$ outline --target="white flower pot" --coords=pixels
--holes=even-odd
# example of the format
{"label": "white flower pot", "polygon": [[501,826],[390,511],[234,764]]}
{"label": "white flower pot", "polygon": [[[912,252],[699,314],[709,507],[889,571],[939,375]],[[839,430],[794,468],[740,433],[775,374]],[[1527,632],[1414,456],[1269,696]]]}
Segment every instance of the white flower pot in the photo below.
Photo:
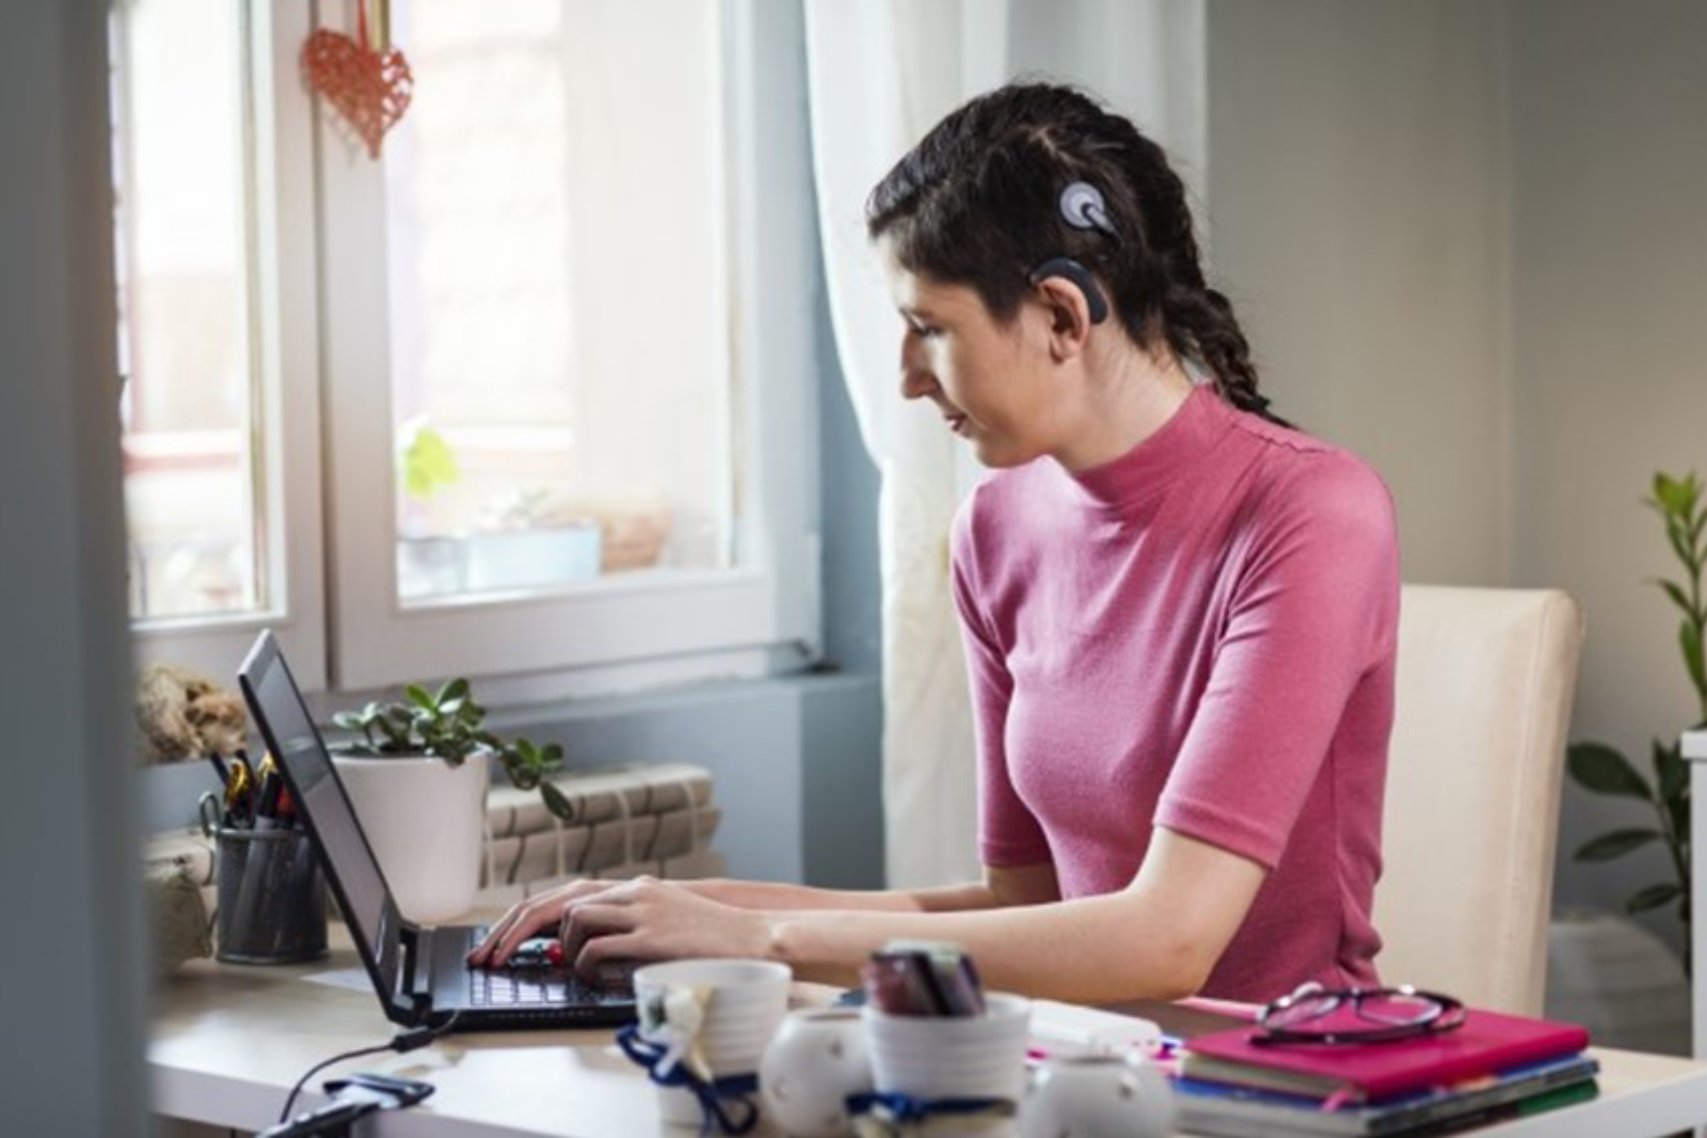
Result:
{"label": "white flower pot", "polygon": [[415,923],[438,924],[462,916],[472,907],[479,880],[488,778],[488,752],[472,754],[459,768],[432,756],[335,756],[337,771],[403,917]]}

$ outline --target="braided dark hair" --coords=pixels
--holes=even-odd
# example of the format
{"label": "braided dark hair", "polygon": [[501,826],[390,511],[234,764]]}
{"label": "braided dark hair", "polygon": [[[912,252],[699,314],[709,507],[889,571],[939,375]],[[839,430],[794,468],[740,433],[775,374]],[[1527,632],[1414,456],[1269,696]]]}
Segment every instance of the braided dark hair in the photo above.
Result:
{"label": "braided dark hair", "polygon": [[[954,110],[927,134],[872,190],[865,209],[870,237],[888,237],[897,260],[907,270],[974,288],[998,321],[1010,320],[1029,289],[1027,271],[1050,257],[1069,256],[1090,267],[1112,293],[1112,306],[1134,342],[1150,348],[1161,338],[1177,357],[1198,363],[1227,402],[1284,425],[1261,394],[1248,342],[1225,295],[1206,284],[1184,187],[1160,147],[1128,121],[1075,88],[1045,83],[1014,83],[978,97]],[[1113,234],[1066,225],[1057,207],[1062,188],[1079,180],[1099,189]]]}

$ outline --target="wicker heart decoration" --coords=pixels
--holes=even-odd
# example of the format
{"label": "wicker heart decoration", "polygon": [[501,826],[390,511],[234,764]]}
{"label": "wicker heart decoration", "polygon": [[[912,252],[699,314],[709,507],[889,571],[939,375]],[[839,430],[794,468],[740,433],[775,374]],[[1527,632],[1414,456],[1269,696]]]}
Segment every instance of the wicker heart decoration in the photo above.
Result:
{"label": "wicker heart decoration", "polygon": [[412,98],[413,76],[404,54],[395,48],[382,53],[366,46],[365,25],[361,44],[344,34],[322,28],[313,32],[304,46],[304,65],[311,88],[319,92],[351,125],[374,159],[378,159],[384,134],[402,118]]}

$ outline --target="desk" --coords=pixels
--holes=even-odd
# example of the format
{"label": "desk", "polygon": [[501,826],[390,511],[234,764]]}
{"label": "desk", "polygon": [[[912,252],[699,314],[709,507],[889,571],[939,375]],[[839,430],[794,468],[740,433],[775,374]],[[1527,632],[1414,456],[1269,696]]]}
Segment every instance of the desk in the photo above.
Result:
{"label": "desk", "polygon": [[[333,926],[334,949],[329,959],[309,965],[258,968],[193,961],[163,984],[154,1013],[148,1056],[155,1113],[254,1132],[274,1123],[288,1088],[314,1063],[342,1051],[384,1042],[393,1032],[373,995],[305,980],[307,974],[358,967],[341,927]],[[454,1034],[407,1056],[387,1053],[352,1061],[315,1077],[301,1102],[317,1102],[319,1081],[355,1070],[372,1070],[425,1079],[438,1087],[432,1099],[409,1111],[380,1117],[363,1135],[421,1138],[629,1138],[661,1132],[652,1089],[638,1070],[615,1050],[608,1031]],[[1707,1121],[1707,1063],[1599,1049],[1601,1097],[1590,1104],[1472,1132],[1487,1138],[1654,1138]]]}

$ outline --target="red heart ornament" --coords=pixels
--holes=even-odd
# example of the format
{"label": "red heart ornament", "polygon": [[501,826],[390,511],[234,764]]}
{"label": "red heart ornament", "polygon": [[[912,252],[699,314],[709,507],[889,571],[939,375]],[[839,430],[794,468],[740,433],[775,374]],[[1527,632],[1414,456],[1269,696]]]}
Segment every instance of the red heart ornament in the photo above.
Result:
{"label": "red heart ornament", "polygon": [[352,126],[374,159],[378,159],[384,134],[401,119],[412,99],[413,76],[403,52],[395,49],[382,53],[367,48],[346,35],[323,28],[312,32],[304,47],[303,62],[310,87],[320,93]]}

